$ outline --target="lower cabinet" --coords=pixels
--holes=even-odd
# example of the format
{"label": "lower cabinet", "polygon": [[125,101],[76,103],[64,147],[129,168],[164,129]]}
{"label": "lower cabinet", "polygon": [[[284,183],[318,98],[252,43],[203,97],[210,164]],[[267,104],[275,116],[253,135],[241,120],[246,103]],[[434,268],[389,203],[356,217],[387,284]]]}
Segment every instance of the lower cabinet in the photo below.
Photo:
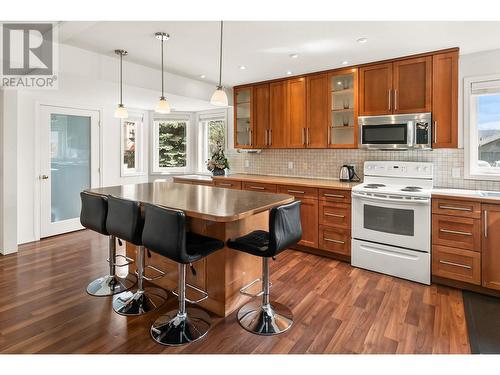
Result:
{"label": "lower cabinet", "polygon": [[350,256],[351,252],[351,236],[350,229],[320,225],[319,228],[319,245],[320,249],[331,252],[347,256]]}
{"label": "lower cabinet", "polygon": [[500,290],[500,205],[482,204],[483,220],[482,257],[482,286],[488,288]]}
{"label": "lower cabinet", "polygon": [[301,245],[316,248],[318,247],[318,202],[316,199],[300,198],[295,198],[301,201],[301,214],[302,236],[302,240],[298,243]]}
{"label": "lower cabinet", "polygon": [[481,253],[479,252],[443,246],[435,245],[433,247],[432,260],[432,275],[460,281],[477,285],[481,285]]}

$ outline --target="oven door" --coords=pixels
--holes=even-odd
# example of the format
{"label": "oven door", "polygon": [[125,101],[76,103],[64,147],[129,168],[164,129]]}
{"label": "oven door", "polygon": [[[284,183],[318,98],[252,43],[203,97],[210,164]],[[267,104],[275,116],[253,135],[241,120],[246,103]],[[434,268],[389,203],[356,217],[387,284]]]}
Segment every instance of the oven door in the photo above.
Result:
{"label": "oven door", "polygon": [[380,195],[375,196],[368,196],[352,191],[352,236],[356,239],[421,251],[430,252],[431,209],[430,198],[424,198],[417,200]]}

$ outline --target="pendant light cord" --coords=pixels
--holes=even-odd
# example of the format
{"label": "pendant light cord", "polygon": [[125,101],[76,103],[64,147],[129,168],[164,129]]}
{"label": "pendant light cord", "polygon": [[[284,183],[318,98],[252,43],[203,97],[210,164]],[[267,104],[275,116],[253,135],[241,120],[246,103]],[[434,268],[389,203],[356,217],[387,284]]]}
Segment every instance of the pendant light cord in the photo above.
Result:
{"label": "pendant light cord", "polygon": [[164,42],[163,37],[162,35],[161,44],[161,62],[162,76],[161,89],[162,95],[161,93],[161,98],[164,98]]}
{"label": "pendant light cord", "polygon": [[223,40],[223,21],[221,21],[220,30],[220,50],[219,69],[219,86],[222,87],[221,83],[222,69],[222,58]]}
{"label": "pendant light cord", "polygon": [[124,54],[120,53],[120,105],[124,104],[123,103],[122,86],[122,61],[123,55]]}

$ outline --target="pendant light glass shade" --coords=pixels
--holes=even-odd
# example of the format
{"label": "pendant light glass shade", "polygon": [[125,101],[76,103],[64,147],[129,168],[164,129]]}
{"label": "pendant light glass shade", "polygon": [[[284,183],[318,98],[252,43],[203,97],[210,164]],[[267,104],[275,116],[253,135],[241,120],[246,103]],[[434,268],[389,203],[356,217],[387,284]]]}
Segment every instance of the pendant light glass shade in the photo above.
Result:
{"label": "pendant light glass shade", "polygon": [[228,98],[222,86],[217,86],[217,88],[213,94],[210,101],[212,105],[221,106],[228,106]]}
{"label": "pendant light glass shade", "polygon": [[119,104],[116,110],[115,111],[114,117],[122,119],[124,119],[128,118],[128,113],[127,109],[123,104]]}
{"label": "pendant light glass shade", "polygon": [[166,99],[165,97],[161,97],[159,101],[158,101],[156,105],[155,110],[156,113],[165,114],[169,114],[171,111],[170,105]]}
{"label": "pendant light glass shade", "polygon": [[219,67],[219,79],[218,84],[215,91],[212,96],[210,101],[212,105],[219,106],[228,106],[228,99],[226,94],[223,88],[221,83],[222,71],[222,58],[223,36],[223,21],[221,21],[220,26],[220,44]]}
{"label": "pendant light glass shade", "polygon": [[128,53],[127,51],[119,49],[118,49],[114,51],[115,53],[116,54],[120,56],[120,102],[117,107],[115,111],[114,117],[122,119],[128,118],[128,112],[126,108],[123,103],[123,77],[122,73],[123,63],[123,56],[127,55]]}

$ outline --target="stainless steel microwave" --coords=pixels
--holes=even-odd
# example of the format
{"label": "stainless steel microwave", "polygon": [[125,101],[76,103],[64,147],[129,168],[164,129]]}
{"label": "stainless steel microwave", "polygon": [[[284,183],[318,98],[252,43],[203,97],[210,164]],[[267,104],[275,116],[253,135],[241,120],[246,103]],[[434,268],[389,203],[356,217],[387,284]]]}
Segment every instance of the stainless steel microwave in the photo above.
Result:
{"label": "stainless steel microwave", "polygon": [[430,149],[432,149],[432,117],[431,113],[418,113],[416,114],[390,115],[378,116],[362,116],[358,117],[359,133],[359,148],[367,149],[386,150]]}

